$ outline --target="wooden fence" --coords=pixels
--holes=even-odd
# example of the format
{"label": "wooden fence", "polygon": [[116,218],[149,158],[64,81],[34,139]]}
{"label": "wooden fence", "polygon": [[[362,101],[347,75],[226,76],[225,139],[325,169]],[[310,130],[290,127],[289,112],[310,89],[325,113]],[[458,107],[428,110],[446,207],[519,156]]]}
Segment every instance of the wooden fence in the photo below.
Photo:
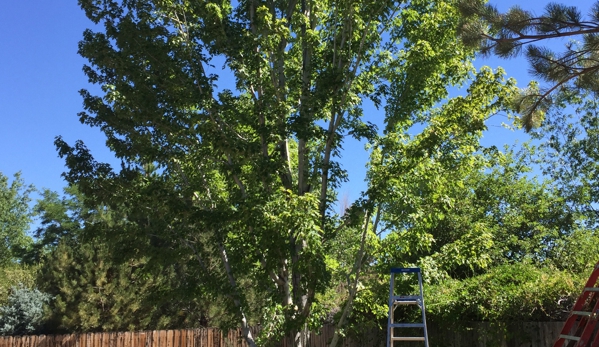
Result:
{"label": "wooden fence", "polygon": [[439,327],[433,326],[429,329],[430,347],[552,347],[563,327],[564,322],[519,322],[496,324],[484,322],[485,323],[476,322],[478,323],[469,323],[456,327]]}
{"label": "wooden fence", "polygon": [[[192,330],[173,330],[130,332],[98,333],[89,333],[61,335],[19,336],[0,337],[0,347],[248,347],[242,337],[240,329],[224,333],[217,329],[196,329]],[[430,347],[551,347],[562,327],[563,322],[533,322],[506,324],[472,323],[463,325],[459,327],[429,327]],[[373,331],[362,336],[356,336],[352,339],[348,338],[342,339],[338,346],[343,347],[384,347],[387,333],[383,331]],[[324,326],[318,334],[312,334],[308,347],[326,347],[334,332],[334,326]],[[292,347],[291,341],[283,341],[277,347]],[[422,343],[409,342],[400,346],[423,346]]]}

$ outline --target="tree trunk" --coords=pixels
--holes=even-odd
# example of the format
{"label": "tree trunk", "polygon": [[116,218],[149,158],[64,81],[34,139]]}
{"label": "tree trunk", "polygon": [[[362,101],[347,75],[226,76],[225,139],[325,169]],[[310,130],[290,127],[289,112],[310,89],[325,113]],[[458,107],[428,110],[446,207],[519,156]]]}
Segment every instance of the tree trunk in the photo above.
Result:
{"label": "tree trunk", "polygon": [[293,346],[296,347],[309,347],[310,332],[308,329],[306,324],[304,324],[304,328],[300,330],[295,332],[293,335]]}
{"label": "tree trunk", "polygon": [[[366,215],[365,221],[361,237],[360,247],[357,255],[355,261],[352,271],[355,277],[354,278],[349,289],[349,297],[344,308],[341,316],[335,328],[334,334],[328,347],[335,347],[339,341],[340,338],[339,331],[345,324],[351,313],[353,306],[353,300],[355,299],[357,292],[357,287],[359,280],[360,271],[363,263],[365,244],[367,237],[369,220],[371,215],[369,211]],[[374,228],[376,233],[376,229],[380,216],[380,208],[378,209]]]}
{"label": "tree trunk", "polygon": [[220,253],[226,272],[228,278],[231,285],[233,289],[233,294],[234,302],[239,311],[241,317],[242,335],[246,341],[249,347],[257,347],[255,342],[250,328],[242,306],[237,287],[235,278],[233,275],[226,251],[223,244],[221,242],[220,247]]}

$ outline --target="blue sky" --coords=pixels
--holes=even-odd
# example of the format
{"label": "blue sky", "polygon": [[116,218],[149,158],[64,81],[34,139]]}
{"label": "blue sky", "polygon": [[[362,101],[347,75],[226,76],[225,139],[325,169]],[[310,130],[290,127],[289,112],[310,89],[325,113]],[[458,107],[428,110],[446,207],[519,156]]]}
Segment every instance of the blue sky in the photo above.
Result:
{"label": "blue sky", "polygon": [[[85,62],[77,53],[77,46],[84,30],[93,27],[74,0],[45,1],[37,0],[6,1],[0,14],[0,148],[0,172],[9,177],[20,170],[26,183],[60,192],[65,184],[61,177],[64,167],[63,160],[58,157],[53,143],[55,136],[61,135],[70,145],[79,139],[83,140],[98,160],[116,163],[104,145],[104,136],[99,130],[81,124],[76,114],[82,110],[82,102],[78,92],[82,88],[95,89],[89,85],[81,69]],[[350,200],[357,198],[363,186],[364,166],[367,157],[360,143],[346,143],[346,152],[342,162],[349,172],[350,182],[341,188],[340,193],[348,195]],[[517,78],[519,86],[525,86],[530,79],[527,73],[528,66],[523,58],[504,60],[477,58],[477,66],[488,65],[492,67],[502,66],[508,75]],[[528,137],[520,131],[512,132],[500,127],[501,119],[493,119],[489,124],[489,130],[485,135],[484,144],[511,144],[518,139],[525,141]],[[525,9],[540,13],[547,1],[529,1],[523,4],[513,0],[501,1],[492,0],[502,11],[514,4],[519,4]],[[567,3],[584,8],[589,8],[591,1],[575,0]]]}
{"label": "blue sky", "polygon": [[97,129],[92,129],[79,123],[77,115],[82,109],[82,102],[77,90],[87,87],[87,78],[82,74],[83,59],[77,55],[77,45],[85,28],[91,25],[75,1],[6,1],[0,14],[0,134],[0,172],[9,176],[20,170],[26,183],[59,191],[64,185],[61,175],[64,166],[53,145],[54,137],[61,134],[70,144],[80,138],[101,157],[110,155],[104,146],[103,134]]}

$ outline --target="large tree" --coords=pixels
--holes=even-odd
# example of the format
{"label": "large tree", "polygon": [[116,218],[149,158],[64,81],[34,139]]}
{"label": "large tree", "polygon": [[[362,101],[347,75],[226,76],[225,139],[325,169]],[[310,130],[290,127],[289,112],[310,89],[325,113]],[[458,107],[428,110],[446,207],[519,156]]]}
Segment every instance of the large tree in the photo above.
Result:
{"label": "large tree", "polygon": [[[466,44],[480,48],[483,55],[492,53],[504,58],[516,56],[526,47],[525,53],[530,65],[533,75],[547,82],[547,86],[541,89],[535,84],[524,90],[517,103],[522,115],[522,124],[529,131],[543,120],[546,111],[550,107],[555,96],[560,89],[569,89],[583,92],[588,91],[599,92],[599,2],[595,2],[590,8],[586,19],[578,8],[564,4],[550,3],[546,5],[544,13],[537,15],[518,6],[514,6],[505,13],[499,12],[496,7],[481,0],[459,0],[459,6],[464,18],[461,28],[461,36]],[[551,41],[566,42],[564,51],[555,53],[549,46]],[[540,47],[539,42],[547,43]]]}
{"label": "large tree", "polygon": [[[499,108],[511,86],[504,87],[501,75],[485,70],[475,76],[469,61],[472,54],[455,37],[459,14],[450,1],[335,1],[327,0],[212,2],[129,0],[120,1],[79,1],[89,18],[104,29],[98,32],[86,31],[79,51],[91,63],[83,69],[91,82],[102,86],[102,96],[82,90],[86,112],[80,113],[81,122],[98,127],[108,136],[107,144],[123,164],[119,172],[95,160],[81,141],[71,146],[59,138],[56,143],[68,166],[67,181],[78,185],[90,206],[109,206],[120,224],[98,228],[120,254],[146,254],[150,262],[185,261],[206,291],[227,294],[231,312],[235,311],[249,346],[256,346],[248,322],[248,287],[264,294],[261,312],[265,318],[261,338],[279,339],[290,331],[296,346],[306,345],[306,324],[318,323],[311,313],[318,294],[328,286],[331,271],[328,251],[345,229],[358,233],[353,264],[349,270],[348,302],[339,321],[340,326],[351,312],[351,298],[355,296],[358,275],[365,260],[367,235],[376,229],[376,206],[385,189],[385,179],[371,180],[368,190],[354,203],[342,219],[333,212],[335,189],[348,177],[338,162],[344,140],[350,136],[376,146],[385,160],[393,161],[396,143],[410,139],[404,135],[420,123],[430,127],[410,143],[408,154],[414,163],[442,145],[484,128],[484,120]],[[461,84],[470,77],[475,78],[468,97],[456,99],[440,112],[431,111],[448,96],[447,87]],[[385,116],[364,115],[364,101],[370,99],[376,108],[385,106]],[[389,175],[409,175],[410,165],[381,167]],[[384,123],[384,136],[367,120]]]}

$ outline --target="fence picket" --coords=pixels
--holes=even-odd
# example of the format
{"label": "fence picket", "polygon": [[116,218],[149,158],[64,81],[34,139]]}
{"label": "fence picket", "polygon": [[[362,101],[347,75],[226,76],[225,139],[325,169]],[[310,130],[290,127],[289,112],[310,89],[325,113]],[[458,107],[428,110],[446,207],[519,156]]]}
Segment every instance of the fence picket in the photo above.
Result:
{"label": "fence picket", "polygon": [[201,334],[203,330],[194,330],[193,337],[194,342],[192,347],[201,347],[202,345]]}
{"label": "fence picket", "polygon": [[173,341],[174,337],[173,330],[167,330],[166,333],[166,347],[173,347]]}
{"label": "fence picket", "polygon": [[140,338],[139,343],[140,341],[139,347],[147,347],[151,346],[148,343],[148,338],[149,334],[147,332],[143,332],[145,333],[140,334]]}
{"label": "fence picket", "polygon": [[148,338],[150,339],[149,342],[148,346],[158,347],[158,331],[153,331],[149,333]]}

